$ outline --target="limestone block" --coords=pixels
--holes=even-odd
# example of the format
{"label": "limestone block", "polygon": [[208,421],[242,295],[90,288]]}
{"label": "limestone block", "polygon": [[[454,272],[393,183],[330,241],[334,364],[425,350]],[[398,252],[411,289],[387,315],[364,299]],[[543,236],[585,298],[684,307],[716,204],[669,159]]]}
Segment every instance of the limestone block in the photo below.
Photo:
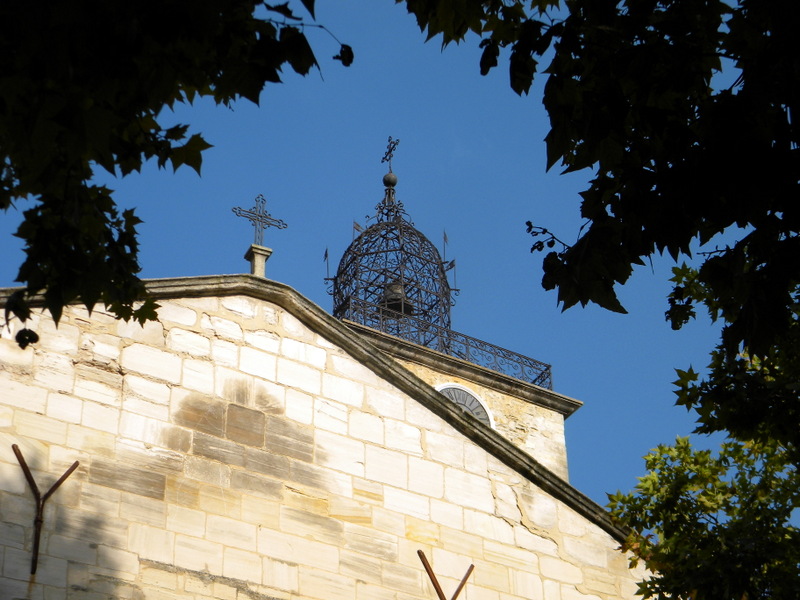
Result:
{"label": "limestone block", "polygon": [[368,525],[372,524],[373,507],[369,504],[355,500],[346,498],[335,497],[330,499],[328,510],[330,516],[341,521],[361,525]]}
{"label": "limestone block", "polygon": [[488,469],[487,452],[472,442],[466,442],[464,447],[465,457],[465,467],[467,471],[483,476],[487,475]]}
{"label": "limestone block", "polygon": [[313,344],[287,337],[283,337],[280,342],[280,354],[285,357],[308,365],[322,370],[325,366],[327,358],[327,351]]}
{"label": "limestone block", "polygon": [[239,356],[239,346],[229,341],[215,338],[211,340],[211,356],[215,365],[235,368],[238,364]]}
{"label": "limestone block", "polygon": [[198,318],[196,310],[175,303],[171,301],[160,302],[160,306],[158,310],[158,318],[161,323],[174,323],[183,326],[196,326]]}
{"label": "limestone block", "polygon": [[220,299],[222,307],[246,319],[251,319],[256,317],[260,302],[252,298],[244,296],[227,296]]}
{"label": "limestone block", "polygon": [[331,353],[330,363],[332,367],[331,371],[336,374],[346,379],[363,383],[369,385],[374,385],[376,378],[375,374],[365,366],[348,355]]}
{"label": "limestone block", "polygon": [[288,457],[250,448],[245,448],[245,470],[263,474],[279,481],[289,478],[290,462]]}
{"label": "limestone block", "polygon": [[239,367],[243,372],[251,374],[262,379],[273,381],[276,379],[276,369],[277,359],[276,355],[253,348],[245,347],[241,347],[239,353]]}
{"label": "limestone block", "polygon": [[403,452],[410,455],[422,456],[421,435],[419,428],[413,426],[398,420],[390,419],[385,419],[384,424],[385,446]]}
{"label": "limestone block", "polygon": [[83,331],[80,338],[80,348],[88,354],[91,361],[105,364],[109,364],[118,360],[123,342],[119,336],[105,333],[95,333]]}
{"label": "limestone block", "polygon": [[320,490],[348,498],[352,498],[352,476],[348,474],[333,472],[327,469],[312,464],[308,464],[297,460],[292,460],[290,463],[290,472],[288,480],[289,481],[304,488],[311,488],[311,490]]}
{"label": "limestone block", "polygon": [[373,507],[373,515],[372,526],[379,531],[390,534],[396,538],[400,538],[405,535],[406,520],[407,516],[382,507]]}
{"label": "limestone block", "polygon": [[206,522],[206,539],[215,542],[219,542],[225,546],[239,548],[243,550],[256,551],[257,545],[256,526],[252,524],[222,516],[214,515],[208,515]]}
{"label": "limestone block", "polygon": [[389,486],[384,487],[384,504],[387,509],[393,510],[399,513],[423,519],[430,519],[430,505],[427,497],[409,492],[404,489],[400,489]]}
{"label": "limestone block", "polygon": [[[543,583],[544,598],[548,600],[561,600],[561,584],[558,582],[545,579]],[[623,596],[623,598],[631,598],[634,596]]]}
{"label": "limestone block", "polygon": [[67,424],[47,416],[23,411],[17,411],[14,420],[16,433],[20,436],[55,444],[64,444],[67,439]]}
{"label": "limestone block", "polygon": [[280,528],[283,532],[319,542],[338,546],[342,544],[344,527],[342,522],[326,515],[321,515],[283,505],[280,510]]}
{"label": "limestone block", "polygon": [[123,413],[135,414],[141,417],[153,419],[160,422],[165,423],[169,420],[169,405],[160,405],[136,396],[128,396],[123,398],[122,407]]}
{"label": "limestone block", "polygon": [[404,489],[408,487],[408,458],[402,453],[371,445],[365,445],[365,477],[371,480],[380,482]]}
{"label": "limestone block", "polygon": [[[494,589],[500,592],[507,593],[511,592],[510,571],[505,565],[487,561],[480,559],[473,559],[475,568],[470,581],[476,585]],[[543,598],[539,596],[535,598]]]}
{"label": "limestone block", "polygon": [[256,524],[260,528],[278,529],[279,525],[279,512],[280,502],[268,500],[261,496],[249,495],[243,495],[241,499],[241,516],[242,520]]}
{"label": "limestone block", "polygon": [[357,500],[369,503],[375,505],[382,505],[383,501],[383,486],[376,482],[358,478],[353,478],[353,498]]}
{"label": "limestone block", "polygon": [[75,371],[72,358],[68,356],[48,352],[43,354],[36,362],[36,369],[34,373],[34,382],[54,392],[72,393],[75,376]]}
{"label": "limestone block", "polygon": [[391,534],[378,531],[368,526],[364,526],[352,523],[344,523],[344,547],[352,551],[386,561],[396,561],[398,556],[398,547],[397,536]]}
{"label": "limestone block", "polygon": [[455,436],[454,432],[444,434],[428,430],[424,432],[423,447],[425,451],[425,457],[438,462],[443,463],[452,467],[463,467],[464,463],[464,443],[462,438]]}
{"label": "limestone block", "polygon": [[11,379],[11,374],[0,370],[0,391],[2,391],[2,398],[5,405],[41,413],[45,412],[48,391],[40,387],[28,385]]}
{"label": "limestone block", "polygon": [[271,559],[295,565],[303,565],[324,571],[337,572],[339,564],[339,548],[337,547],[278,531],[263,528],[258,530],[258,554],[272,558]]}
{"label": "limestone block", "polygon": [[347,550],[340,550],[340,558],[339,573],[347,578],[363,582],[367,582],[377,584],[381,583],[381,562],[377,559],[358,553],[351,552]]}
{"label": "limestone block", "polygon": [[347,431],[348,423],[348,410],[347,406],[337,402],[320,398],[315,398],[314,407],[314,424],[317,429],[322,429],[344,435]]}
{"label": "limestone block", "polygon": [[[81,423],[83,404],[82,400],[70,395],[59,393],[50,393],[47,398],[47,405],[45,413],[50,418],[67,423]],[[2,418],[0,418],[0,427],[2,427]]]}
{"label": "limestone block", "polygon": [[27,369],[33,366],[35,354],[33,346],[30,346],[24,350],[19,347],[13,339],[14,336],[3,327],[2,335],[0,335],[0,364],[10,367],[15,367]]}
{"label": "limestone block", "polygon": [[209,333],[221,338],[236,341],[243,341],[243,332],[241,326],[235,321],[212,315],[203,314],[201,318],[201,327]]}
{"label": "limestone block", "polygon": [[384,442],[384,431],[382,418],[375,415],[359,411],[354,411],[349,414],[348,431],[348,436],[383,446]]}
{"label": "limestone block", "polygon": [[121,395],[122,381],[121,377],[112,385],[99,381],[84,378],[85,373],[79,373],[74,386],[74,395],[82,399],[88,400],[112,407],[117,407],[121,406],[122,394]]}
{"label": "limestone block", "polygon": [[334,598],[338,600],[355,600],[355,579],[302,566],[299,570],[299,594],[304,598],[323,600]]}
{"label": "limestone block", "polygon": [[524,598],[544,598],[543,583],[541,578],[537,575],[530,573],[519,571],[511,571],[512,593],[517,596]]}
{"label": "limestone block", "polygon": [[174,533],[146,525],[134,523],[130,525],[129,532],[128,550],[137,554],[142,559],[171,564],[175,555],[176,545],[176,537]]}
{"label": "limestone block", "polygon": [[97,563],[99,567],[106,569],[112,570],[118,573],[121,572],[135,576],[139,571],[139,563],[138,556],[134,553],[102,544],[97,548]]}
{"label": "limestone block", "polygon": [[245,463],[245,456],[243,446],[214,436],[204,434],[196,431],[193,438],[192,450],[193,454],[213,460],[226,465],[243,467]]}
{"label": "limestone block", "polygon": [[256,554],[233,548],[225,548],[223,558],[223,575],[237,580],[261,584],[262,580],[262,559]]}
{"label": "limestone block", "polygon": [[442,578],[449,577],[457,581],[461,580],[472,562],[472,558],[465,554],[434,547],[429,558],[432,567],[437,576]]}
{"label": "limestone block", "polygon": [[588,522],[568,507],[560,503],[557,507],[557,513],[558,527],[564,534],[579,538],[588,534],[590,530]]}
{"label": "limestone block", "polygon": [[503,519],[497,517],[493,514],[468,509],[464,509],[464,515],[465,529],[471,533],[490,539],[512,545],[515,545],[514,531],[512,525]]}
{"label": "limestone block", "polygon": [[254,410],[241,406],[230,404],[227,408],[225,428],[225,435],[229,440],[245,445],[257,447],[262,447],[264,443],[266,417],[263,412]]}
{"label": "limestone block", "polygon": [[186,359],[183,362],[183,368],[181,382],[182,386],[191,390],[197,391],[203,394],[214,394],[214,367],[212,362],[202,360]]}
{"label": "limestone block", "polygon": [[97,545],[84,539],[79,539],[72,537],[67,537],[56,534],[52,534],[47,537],[46,554],[52,557],[79,562],[84,564],[93,565],[97,563]]}
{"label": "limestone block", "polygon": [[371,387],[365,387],[365,408],[370,412],[380,417],[387,417],[399,420],[405,419],[405,399],[399,392]]}
{"label": "limestone block", "polygon": [[395,591],[384,587],[384,586],[356,580],[356,600],[398,600]]}
{"label": "limestone block", "polygon": [[440,533],[440,529],[438,525],[430,521],[425,521],[412,517],[406,517],[406,522],[405,539],[427,545],[434,545],[439,543]]}
{"label": "limestone block", "polygon": [[220,437],[224,435],[225,403],[215,398],[196,393],[190,393],[176,403],[177,409],[173,415],[175,424],[200,432]]}
{"label": "limestone block", "polygon": [[207,337],[189,330],[174,327],[169,330],[166,340],[166,347],[170,350],[177,353],[187,353],[197,357],[205,357],[210,355],[211,351],[211,342]]}
{"label": "limestone block", "polygon": [[494,500],[491,487],[491,482],[486,478],[458,469],[447,467],[444,473],[444,497],[452,503],[474,508],[485,513],[494,513]]}
{"label": "limestone block", "polygon": [[314,334],[298,319],[284,310],[278,310],[278,315],[280,323],[287,337],[313,342]]}
{"label": "limestone block", "polygon": [[606,541],[603,545],[594,540],[578,539],[565,536],[563,540],[563,548],[565,555],[574,559],[576,563],[594,566],[604,568],[608,568],[608,556],[609,548],[614,547]]}
{"label": "limestone block", "polygon": [[434,498],[442,498],[444,489],[444,468],[441,464],[428,460],[419,458],[411,455],[408,459],[408,490],[415,492]]}
{"label": "limestone block", "polygon": [[571,585],[561,584],[561,600],[601,600],[599,596],[592,594],[586,594],[578,590],[575,586]]}
{"label": "limestone block", "polygon": [[452,434],[452,429],[443,420],[419,403],[410,399],[406,404],[405,421],[412,425],[417,426],[424,430],[435,432]]}
{"label": "limestone block", "polygon": [[[14,410],[10,407],[0,405],[0,430],[11,430],[13,425],[13,420]],[[52,418],[59,418],[58,414],[50,414],[48,411],[48,415]]]}
{"label": "limestone block", "polygon": [[559,519],[557,503],[552,497],[533,487],[529,487],[518,491],[518,505],[522,511],[523,519],[523,524],[530,523],[539,528],[546,530],[554,529],[557,525],[563,532],[564,528],[564,522]]}
{"label": "limestone block", "polygon": [[298,565],[273,559],[265,556],[262,560],[262,583],[271,587],[294,593],[298,592]]}
{"label": "limestone block", "polygon": [[134,495],[126,492],[122,492],[120,498],[119,510],[121,515],[127,520],[134,522],[149,525],[158,528],[165,528],[167,512],[165,503],[161,500],[156,500],[138,495]]}
{"label": "limestone block", "polygon": [[485,540],[483,558],[488,561],[502,564],[512,569],[535,573],[539,573],[538,558],[534,553],[524,549],[491,540]]}
{"label": "limestone block", "polygon": [[322,377],[322,394],[327,398],[354,407],[361,407],[364,402],[364,387],[362,383],[353,381],[328,373],[324,373]]}
{"label": "limestone block", "polygon": [[[110,407],[104,407],[90,403],[86,403],[83,408],[82,425],[68,425],[67,445],[71,448],[80,449],[83,456],[96,456],[111,457],[115,453],[118,412]],[[98,431],[93,421],[103,421],[104,415],[106,419],[104,425],[111,425],[107,428],[113,431]],[[101,414],[87,415],[87,408],[90,413],[96,408]]]}
{"label": "limestone block", "polygon": [[285,416],[301,424],[309,425],[313,422],[314,410],[314,397],[296,390],[287,389],[285,393]]}
{"label": "limestone block", "polygon": [[514,528],[514,538],[517,546],[534,552],[538,555],[543,555],[558,556],[559,552],[558,544],[552,539],[546,537],[540,532],[530,531],[524,527],[518,526]]}
{"label": "limestone block", "polygon": [[167,505],[166,526],[168,530],[194,537],[201,538],[205,535],[206,525],[206,516],[204,512],[198,510],[172,504]]}
{"label": "limestone block", "polygon": [[281,455],[298,460],[309,462],[313,461],[313,429],[304,427],[282,417],[273,416],[267,418],[265,446],[266,450]]}
{"label": "limestone block", "polygon": [[231,489],[244,491],[249,494],[256,495],[271,499],[280,499],[282,495],[283,485],[281,482],[269,479],[265,477],[249,473],[249,472],[236,469],[231,472]]}
{"label": "limestone block", "polygon": [[148,321],[141,325],[136,320],[131,320],[127,322],[120,320],[116,326],[116,332],[119,337],[123,339],[158,347],[164,347],[164,329],[162,324],[156,321]]}
{"label": "limestone block", "polygon": [[[421,565],[419,569],[400,564],[388,562],[384,562],[381,574],[383,585],[386,588],[394,590],[399,594],[403,593],[418,597],[423,595],[422,578],[424,575]],[[430,595],[424,595],[429,598],[435,597],[435,592]]]}
{"label": "limestone block", "polygon": [[[577,585],[582,583],[584,578],[581,569],[577,566],[555,557],[547,556],[540,556],[539,561],[540,569],[542,576],[563,583]],[[564,588],[562,586],[562,597]]]}
{"label": "limestone block", "polygon": [[167,480],[163,474],[144,469],[100,459],[94,459],[89,469],[89,481],[98,485],[102,485],[116,489],[151,498],[163,499]]}
{"label": "limestone block", "polygon": [[278,354],[281,343],[281,339],[275,332],[264,330],[257,330],[255,331],[246,331],[244,335],[244,340],[246,345],[272,354]]}
{"label": "limestone block", "polygon": [[280,384],[306,392],[310,394],[319,395],[321,392],[321,374],[319,370],[304,364],[294,361],[279,357],[277,361],[277,372],[276,381]]}
{"label": "limestone block", "polygon": [[174,566],[214,574],[221,574],[223,562],[223,545],[203,539],[177,534],[174,543]]}
{"label": "limestone block", "polygon": [[80,335],[80,329],[73,325],[66,323],[62,320],[57,327],[51,319],[42,319],[39,325],[38,332],[40,338],[39,345],[41,349],[53,352],[73,355],[77,352]]}
{"label": "limestone block", "polygon": [[360,477],[364,477],[365,465],[365,448],[363,442],[329,432],[323,431],[318,431],[315,436],[315,463],[322,466],[327,466],[335,470],[342,471]]}
{"label": "limestone block", "polygon": [[140,343],[136,343],[123,349],[121,355],[120,362],[123,369],[146,375],[153,378],[176,384],[180,382],[181,370],[181,359],[173,354]]}
{"label": "limestone block", "polygon": [[464,525],[463,510],[460,506],[455,506],[450,503],[432,498],[430,504],[431,519],[435,522],[452,529],[457,530],[462,530]]}

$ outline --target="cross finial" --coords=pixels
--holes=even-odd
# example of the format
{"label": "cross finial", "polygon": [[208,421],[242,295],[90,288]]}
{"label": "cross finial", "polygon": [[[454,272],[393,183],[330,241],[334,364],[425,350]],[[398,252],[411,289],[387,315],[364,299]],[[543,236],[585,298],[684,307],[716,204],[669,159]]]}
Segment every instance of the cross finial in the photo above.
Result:
{"label": "cross finial", "polygon": [[389,162],[389,172],[392,172],[392,160],[394,152],[400,141],[399,139],[393,140],[392,136],[389,136],[388,139],[387,150],[381,162]]}
{"label": "cross finial", "polygon": [[263,233],[265,228],[271,226],[281,229],[287,228],[287,224],[282,220],[273,218],[265,209],[265,205],[266,201],[263,195],[259,194],[255,200],[255,206],[250,209],[244,209],[240,207],[235,207],[231,210],[238,216],[246,218],[251,221],[255,229],[255,244],[260,246],[263,245]]}

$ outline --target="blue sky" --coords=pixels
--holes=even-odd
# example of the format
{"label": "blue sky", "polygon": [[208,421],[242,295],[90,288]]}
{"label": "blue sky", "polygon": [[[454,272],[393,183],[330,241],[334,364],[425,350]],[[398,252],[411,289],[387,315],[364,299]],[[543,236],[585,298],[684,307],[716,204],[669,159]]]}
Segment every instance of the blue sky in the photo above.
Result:
{"label": "blue sky", "polygon": [[[201,178],[189,169],[159,171],[154,164],[123,180],[102,176],[122,207],[135,207],[140,217],[142,275],[147,278],[247,272],[242,256],[254,238],[252,225],[231,213],[232,206],[252,207],[258,193],[267,197],[267,211],[288,224],[287,230],[267,229],[263,242],[275,251],[267,266],[267,276],[289,285],[330,311],[332,302],[326,291],[324,252],[329,249],[331,275],[352,237],[354,220],[363,223],[383,195],[381,159],[390,135],[401,140],[392,165],[399,179],[397,193],[415,226],[441,248],[443,231],[448,233],[447,259],[457,258],[456,283],[461,292],[452,313],[453,329],[552,364],[555,390],[586,403],[567,423],[571,483],[602,505],[607,491],[630,490],[644,470],[642,456],[659,443],[668,443],[693,429],[693,417],[674,405],[674,368],[704,367],[719,332],[704,318],[675,333],[664,320],[671,262],[662,258],[639,270],[619,294],[630,314],[612,314],[593,306],[560,312],[555,294],[541,289],[541,255],[529,253],[531,238],[524,232],[527,219],[549,228],[565,241],[575,240],[580,226],[578,194],[592,173],[560,175],[557,168],[546,173],[544,137],[550,127],[541,103],[542,78],[525,98],[516,96],[508,85],[506,61],[486,78],[479,75],[477,39],[443,50],[435,39],[427,43],[404,7],[387,0],[367,3],[345,0],[318,4],[316,18],[355,51],[355,62],[349,69],[330,59],[340,47],[326,32],[314,28],[306,31],[323,69],[304,78],[288,73],[284,84],[265,88],[259,107],[244,100],[229,109],[204,101],[165,115],[165,121],[188,123],[215,146],[205,154]],[[0,285],[12,285],[23,253],[12,234],[20,220],[19,211],[0,216]]]}

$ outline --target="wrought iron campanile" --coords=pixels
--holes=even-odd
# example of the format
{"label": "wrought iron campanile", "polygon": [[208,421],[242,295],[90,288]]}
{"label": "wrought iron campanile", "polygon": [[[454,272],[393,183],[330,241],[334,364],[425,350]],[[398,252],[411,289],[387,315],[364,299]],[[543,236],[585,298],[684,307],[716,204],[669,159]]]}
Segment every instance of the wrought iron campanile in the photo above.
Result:
{"label": "wrought iron campanile", "polygon": [[384,197],[377,206],[373,224],[366,228],[355,238],[342,257],[333,282],[334,316],[341,319],[347,319],[440,351],[447,351],[448,337],[442,333],[450,329],[450,310],[453,303],[451,288],[447,279],[446,268],[436,247],[413,226],[395,192],[397,177],[392,171],[391,160],[398,141],[390,138],[387,152],[382,162],[389,162],[389,172],[382,178],[385,189]]}

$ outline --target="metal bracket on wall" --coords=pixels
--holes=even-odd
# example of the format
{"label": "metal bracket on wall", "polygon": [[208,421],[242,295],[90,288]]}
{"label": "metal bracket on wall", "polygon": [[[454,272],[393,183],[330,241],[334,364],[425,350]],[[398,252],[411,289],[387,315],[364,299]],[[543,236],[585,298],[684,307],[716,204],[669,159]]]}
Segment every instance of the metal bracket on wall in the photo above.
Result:
{"label": "metal bracket on wall", "polygon": [[33,494],[36,504],[36,514],[34,522],[34,532],[33,553],[30,574],[35,574],[37,569],[39,550],[41,532],[44,518],[44,505],[47,500],[70,475],[76,470],[79,465],[79,461],[75,461],[67,470],[50,488],[44,495],[41,494],[29,468],[18,446],[13,443],[12,448],[23,471]]}
{"label": "metal bracket on wall", "polygon": [[[433,585],[439,599],[440,600],[447,600],[441,587],[425,555],[421,549],[417,553]],[[471,564],[454,593],[451,600],[456,600],[464,587],[469,577],[474,569],[474,564]]]}

